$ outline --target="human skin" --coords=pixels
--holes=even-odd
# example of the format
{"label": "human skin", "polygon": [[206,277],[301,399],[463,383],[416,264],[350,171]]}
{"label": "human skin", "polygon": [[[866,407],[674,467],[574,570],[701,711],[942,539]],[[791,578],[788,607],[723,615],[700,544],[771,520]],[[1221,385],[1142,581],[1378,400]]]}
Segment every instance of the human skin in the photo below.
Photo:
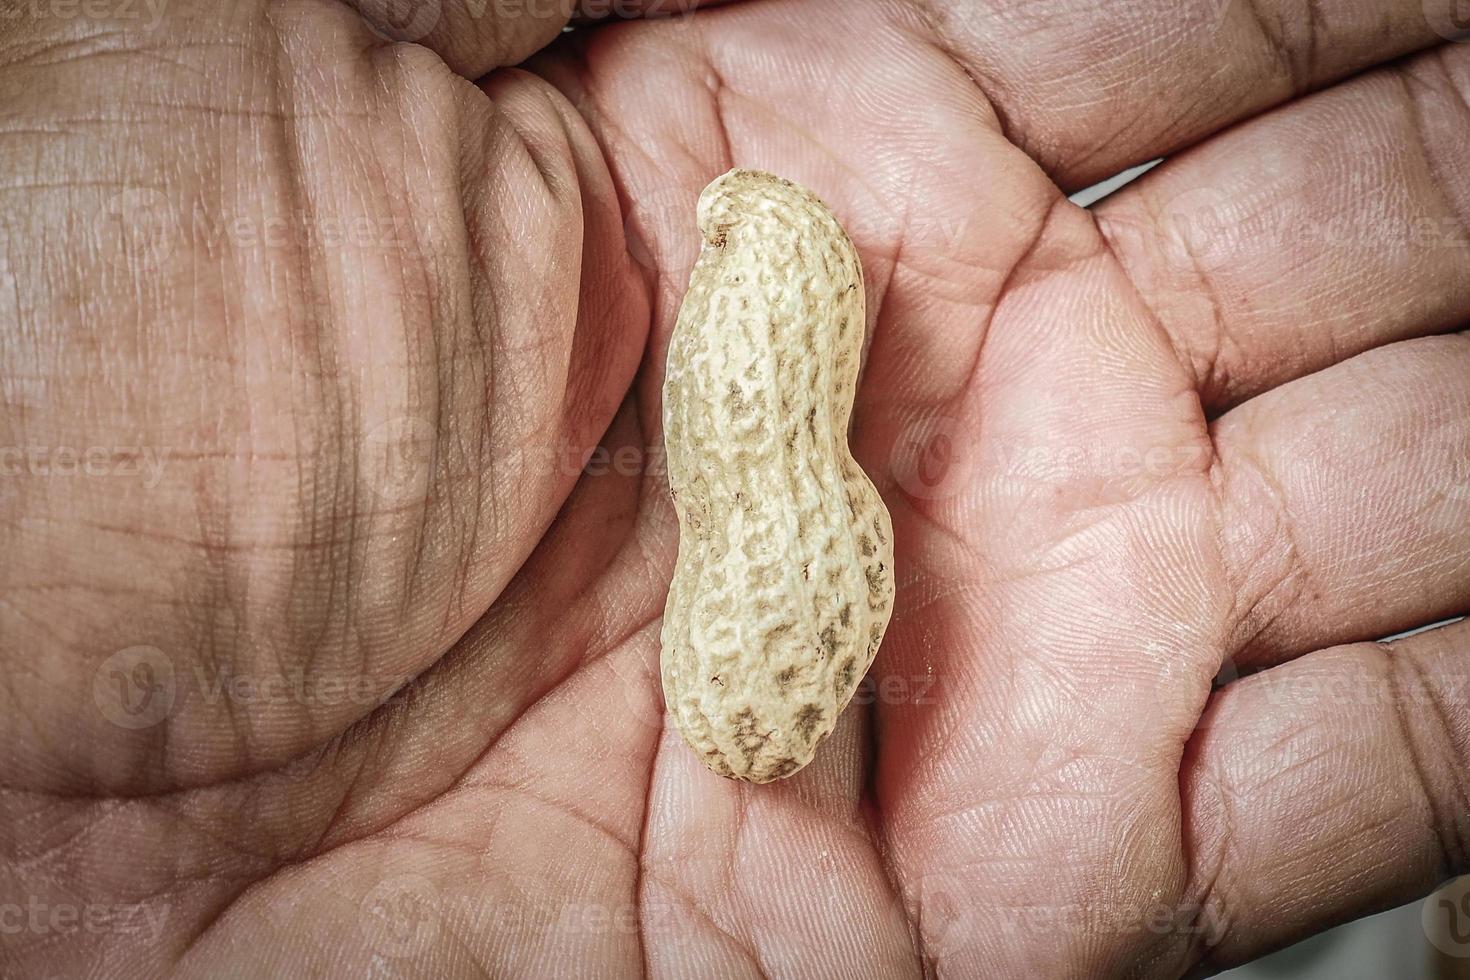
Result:
{"label": "human skin", "polygon": [[[22,975],[730,975],[1176,976],[1245,960],[1342,920],[1420,896],[1470,862],[1470,628],[1457,624],[1384,646],[1373,640],[1470,607],[1470,342],[1470,47],[1448,42],[1434,3],[983,4],[758,0],[558,35],[565,11],[445,0],[422,45],[387,44],[342,3],[188,0],[146,19],[10,7],[0,39],[4,246],[0,253],[0,448],[95,451],[96,473],[64,475],[9,451],[0,461],[0,971]],[[663,354],[698,241],[692,206],[700,186],[735,163],[796,178],[830,203],[863,253],[871,334],[852,445],[893,513],[898,597],[870,682],[810,767],[776,786],[740,786],[708,773],[663,720],[657,634],[677,536],[657,456]],[[1169,160],[1092,212],[1063,193],[1157,155]],[[156,724],[134,727],[117,709],[129,689],[170,695]],[[121,465],[141,453],[160,461],[156,481]]]}

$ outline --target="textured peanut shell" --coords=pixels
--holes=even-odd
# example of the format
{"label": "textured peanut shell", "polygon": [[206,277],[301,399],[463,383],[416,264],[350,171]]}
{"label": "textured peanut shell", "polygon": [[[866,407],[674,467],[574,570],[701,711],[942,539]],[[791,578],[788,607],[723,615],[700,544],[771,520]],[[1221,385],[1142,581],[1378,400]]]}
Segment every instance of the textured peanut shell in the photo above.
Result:
{"label": "textured peanut shell", "polygon": [[891,519],[875,488],[849,453],[847,434],[865,333],[863,277],[855,247],[823,202],[795,183],[758,171],[734,170],[711,182],[698,199],[698,224],[704,241],[671,339],[663,396],[668,475],[680,532],[678,556],[662,626],[662,678],[667,708],[687,741],[716,774],[761,783],[790,775],[807,764],[851,698],[880,646],[894,596]]}

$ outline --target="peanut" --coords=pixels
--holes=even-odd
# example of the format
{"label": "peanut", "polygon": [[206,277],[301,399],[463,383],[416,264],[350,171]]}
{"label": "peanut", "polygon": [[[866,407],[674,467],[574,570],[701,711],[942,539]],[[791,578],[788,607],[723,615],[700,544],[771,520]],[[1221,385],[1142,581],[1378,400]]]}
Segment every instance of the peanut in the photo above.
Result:
{"label": "peanut", "polygon": [[666,703],[684,737],[714,772],[759,784],[790,775],[808,763],[852,697],[878,650],[890,616],[894,594],[891,520],[877,492],[848,450],[848,429],[865,337],[865,297],[860,260],[848,235],[818,197],[789,180],[738,168],[713,181],[700,195],[697,212],[703,243],[670,341],[663,395],[668,476],[680,533],[678,556],[663,621],[661,670]]}

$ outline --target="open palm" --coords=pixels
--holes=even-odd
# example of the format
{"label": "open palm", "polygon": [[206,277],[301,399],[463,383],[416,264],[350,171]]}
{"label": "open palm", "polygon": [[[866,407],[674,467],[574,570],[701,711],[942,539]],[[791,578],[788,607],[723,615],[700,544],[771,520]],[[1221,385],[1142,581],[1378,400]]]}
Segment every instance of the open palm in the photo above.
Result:
{"label": "open palm", "polygon": [[[1467,866],[1470,630],[1456,625],[1386,646],[1365,641],[1463,612],[1470,603],[1470,342],[1453,331],[1470,319],[1470,57],[1417,2],[1388,12],[1202,2],[1167,17],[1126,4],[1091,7],[764,0],[573,32],[511,70],[555,35],[560,19],[441,11],[419,47],[386,45],[343,7],[259,3],[231,24],[177,12],[158,92],[115,97],[176,109],[199,136],[129,151],[189,176],[142,200],[170,230],[146,252],[124,234],[120,252],[40,279],[100,283],[117,355],[165,390],[134,389],[98,364],[85,309],[5,340],[17,365],[11,429],[55,442],[81,424],[173,449],[159,487],[123,493],[89,484],[10,498],[3,655],[21,663],[23,643],[52,654],[10,673],[11,760],[0,793],[0,890],[49,907],[109,908],[108,928],[0,936],[21,969],[404,975],[1175,976],[1249,958],[1337,921],[1417,896]],[[891,629],[866,684],[811,767],[778,784],[751,787],[712,776],[665,723],[657,670],[659,620],[678,537],[660,463],[659,393],[666,342],[698,243],[692,204],[703,183],[737,163],[799,179],[827,199],[859,245],[867,272],[870,342],[852,443],[894,516],[898,593]],[[277,249],[178,227],[178,196],[219,217],[283,211],[310,230],[360,217],[396,236],[333,250],[307,234]],[[1169,161],[1089,213],[1064,194],[1161,154]],[[7,71],[59,72],[43,26]],[[131,684],[168,693],[159,717],[134,720]],[[81,423],[56,392],[95,383]],[[1431,51],[1260,113],[1421,47]],[[241,169],[230,146],[252,147],[265,165]],[[44,122],[65,110],[54,94],[31,111]],[[223,37],[238,61],[200,54]]]}

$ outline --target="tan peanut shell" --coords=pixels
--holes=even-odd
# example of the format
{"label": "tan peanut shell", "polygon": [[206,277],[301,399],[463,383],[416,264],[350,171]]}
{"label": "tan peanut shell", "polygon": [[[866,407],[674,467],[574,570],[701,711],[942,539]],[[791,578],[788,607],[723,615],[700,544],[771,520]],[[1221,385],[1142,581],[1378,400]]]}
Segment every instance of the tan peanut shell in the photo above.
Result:
{"label": "tan peanut shell", "polygon": [[855,247],[826,206],[807,189],[767,173],[736,169],[713,181],[699,197],[697,216],[703,243],[670,343],[663,396],[668,475],[680,531],[678,557],[662,625],[662,677],[666,703],[684,737],[715,773],[758,783],[788,776],[807,764],[850,700],[883,640],[894,593],[891,519],[875,488],[850,454],[847,437],[865,333],[863,276]]}

